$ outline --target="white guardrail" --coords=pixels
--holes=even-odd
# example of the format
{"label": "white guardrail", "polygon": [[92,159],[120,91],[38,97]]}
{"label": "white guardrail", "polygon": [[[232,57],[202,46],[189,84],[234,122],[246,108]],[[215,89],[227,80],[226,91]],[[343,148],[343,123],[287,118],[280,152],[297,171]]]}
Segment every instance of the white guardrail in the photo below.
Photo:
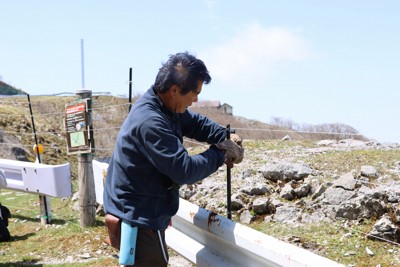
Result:
{"label": "white guardrail", "polygon": [[262,233],[251,228],[232,221],[226,218],[199,207],[181,198],[178,213],[172,218],[172,227],[168,228],[166,232],[166,239],[168,246],[198,266],[236,266],[269,266],[273,267],[277,266],[288,267],[322,267],[345,266],[338,263],[298,247]]}
{"label": "white guardrail", "polygon": [[[178,212],[172,219],[172,226],[166,230],[166,242],[169,247],[199,267],[210,266],[226,267],[230,266],[234,267],[241,266],[251,267],[255,266],[272,267],[332,267],[345,266],[338,263],[298,247],[262,233],[251,228],[232,221],[226,218],[201,208],[181,198]],[[102,203],[104,179],[108,164],[93,160],[93,168],[96,190],[96,199]]]}
{"label": "white guardrail", "polygon": [[2,183],[1,187],[25,192],[56,197],[69,197],[72,193],[72,188],[70,171],[70,167],[69,163],[58,165],[51,165],[28,162],[3,159],[0,159],[0,170],[1,172],[0,177]]}

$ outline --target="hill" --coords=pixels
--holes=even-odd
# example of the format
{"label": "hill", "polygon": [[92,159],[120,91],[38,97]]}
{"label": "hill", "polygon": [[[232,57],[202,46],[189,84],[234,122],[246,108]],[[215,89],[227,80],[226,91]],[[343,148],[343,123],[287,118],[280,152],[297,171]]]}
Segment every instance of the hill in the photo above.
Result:
{"label": "hill", "polygon": [[[30,96],[34,122],[30,115],[29,104],[26,97],[12,96],[6,98],[0,98],[0,154],[4,158],[33,161],[35,157],[32,151],[32,147],[35,142],[34,134],[35,130],[38,142],[43,144],[46,150],[44,162],[50,164],[59,164],[77,157],[69,157],[66,153],[66,137],[64,127],[65,105],[76,101],[76,96]],[[192,110],[208,117],[224,126],[228,124],[240,134],[244,139],[267,140],[279,140],[286,137],[292,140],[314,140],[333,139],[337,140],[349,138],[346,134],[347,129],[354,129],[350,127],[342,127],[343,134],[336,132],[329,133],[313,132],[298,132],[291,129],[254,120],[250,120],[243,117],[224,114],[214,108],[192,108]],[[105,158],[111,155],[118,131],[128,113],[129,102],[126,98],[104,95],[93,95],[92,114],[96,152],[96,157]],[[185,145],[192,146],[196,144],[187,139]],[[366,140],[362,135],[355,139]],[[134,102],[140,96],[136,96],[133,101]],[[33,122],[35,126],[33,130]]]}
{"label": "hill", "polygon": [[10,85],[2,81],[0,81],[0,95],[15,95],[26,94],[25,92]]}

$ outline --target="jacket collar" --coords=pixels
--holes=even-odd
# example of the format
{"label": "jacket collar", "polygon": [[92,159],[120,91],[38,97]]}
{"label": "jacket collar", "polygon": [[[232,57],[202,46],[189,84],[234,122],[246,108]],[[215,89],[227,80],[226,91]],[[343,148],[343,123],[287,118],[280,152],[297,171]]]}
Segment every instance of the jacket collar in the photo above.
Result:
{"label": "jacket collar", "polygon": [[157,93],[153,85],[150,89],[151,92],[150,93],[151,97],[155,99],[156,102],[159,106],[163,113],[164,113],[169,116],[174,117],[178,117],[178,113],[173,112],[167,108]]}

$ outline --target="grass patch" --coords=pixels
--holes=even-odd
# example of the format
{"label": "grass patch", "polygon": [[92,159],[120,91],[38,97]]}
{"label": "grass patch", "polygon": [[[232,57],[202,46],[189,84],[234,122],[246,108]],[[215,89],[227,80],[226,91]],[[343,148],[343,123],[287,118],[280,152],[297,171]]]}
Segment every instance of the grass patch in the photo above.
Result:
{"label": "grass patch", "polygon": [[290,148],[294,148],[298,147],[305,148],[311,148],[316,146],[315,141],[307,140],[284,140],[286,141],[280,140],[244,140],[243,142],[243,146],[247,149],[251,150],[254,149],[261,149],[269,151],[281,151],[286,150]]}
{"label": "grass patch", "polygon": [[81,228],[79,222],[79,212],[72,209],[75,204],[70,198],[50,198],[50,205],[52,213],[52,223],[48,225],[41,225],[39,214],[39,196],[37,195],[7,190],[2,190],[0,196],[0,202],[9,208],[12,214],[10,221],[9,228],[12,238],[11,242],[6,242],[0,243],[0,249],[2,266],[25,266],[34,265],[40,262],[56,262],[49,265],[41,265],[45,266],[118,266],[118,262],[114,257],[117,253],[113,248],[104,243],[104,239],[107,235],[107,231],[104,223],[104,218],[99,216],[96,219],[96,226],[85,228]]}
{"label": "grass patch", "polygon": [[389,169],[393,169],[396,161],[399,161],[400,157],[400,150],[382,150],[373,149],[369,150],[362,150],[340,151],[330,151],[318,154],[308,156],[301,159],[310,165],[310,167],[316,170],[321,170],[331,172],[345,173],[354,170],[359,172],[362,166],[370,165],[375,167],[377,169],[381,176],[387,176],[388,179],[398,179],[399,177],[387,171]]}
{"label": "grass patch", "polygon": [[[341,221],[334,224],[328,223],[312,224],[296,227],[280,223],[269,223],[259,222],[251,225],[254,229],[282,240],[289,241],[294,244],[305,249],[311,250],[315,253],[346,265],[359,266],[377,266],[381,263],[381,266],[400,266],[400,247],[390,243],[370,240],[365,236],[370,230],[372,222],[366,222],[362,224],[344,225]],[[366,246],[375,254],[372,256],[368,255],[366,251]]]}

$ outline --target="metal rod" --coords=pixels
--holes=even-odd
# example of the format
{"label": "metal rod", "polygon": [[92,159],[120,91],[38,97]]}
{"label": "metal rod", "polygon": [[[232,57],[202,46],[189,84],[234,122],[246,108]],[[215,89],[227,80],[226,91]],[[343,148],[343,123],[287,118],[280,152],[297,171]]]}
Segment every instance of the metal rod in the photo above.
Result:
{"label": "metal rod", "polygon": [[131,109],[132,103],[132,68],[130,68],[129,71],[129,102],[130,104],[129,103],[128,113]]}
{"label": "metal rod", "polygon": [[41,163],[41,159],[39,155],[39,149],[37,136],[35,127],[33,114],[32,109],[30,98],[30,96],[31,95],[27,94],[28,101],[30,112],[31,119],[32,125],[34,136],[36,147],[36,151],[38,158],[38,162]]}
{"label": "metal rod", "polygon": [[[231,169],[228,165],[227,167],[227,215],[228,219],[230,219],[232,218],[231,209]],[[227,134],[227,138],[229,141],[230,137],[230,134],[231,130],[230,125],[229,123],[226,127]]]}
{"label": "metal rod", "polygon": [[[32,107],[29,94],[27,94],[31,119],[34,136],[36,147],[37,158],[40,165],[42,163],[39,151],[38,141],[36,131],[32,109]],[[45,213],[46,224],[49,224],[49,216],[48,212],[47,201],[46,196],[43,196]]]}

